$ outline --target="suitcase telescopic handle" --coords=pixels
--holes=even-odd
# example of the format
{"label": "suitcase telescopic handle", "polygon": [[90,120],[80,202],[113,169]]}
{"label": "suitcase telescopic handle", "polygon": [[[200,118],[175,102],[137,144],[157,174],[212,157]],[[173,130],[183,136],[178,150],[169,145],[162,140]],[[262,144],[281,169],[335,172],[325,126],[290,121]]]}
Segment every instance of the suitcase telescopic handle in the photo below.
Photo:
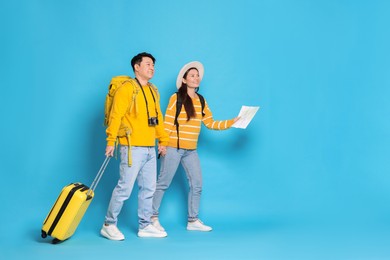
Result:
{"label": "suitcase telescopic handle", "polygon": [[95,190],[106,168],[111,158],[110,156],[107,156],[104,161],[99,170],[96,176],[89,189],[87,193],[87,197],[90,197],[91,193],[91,192]]}

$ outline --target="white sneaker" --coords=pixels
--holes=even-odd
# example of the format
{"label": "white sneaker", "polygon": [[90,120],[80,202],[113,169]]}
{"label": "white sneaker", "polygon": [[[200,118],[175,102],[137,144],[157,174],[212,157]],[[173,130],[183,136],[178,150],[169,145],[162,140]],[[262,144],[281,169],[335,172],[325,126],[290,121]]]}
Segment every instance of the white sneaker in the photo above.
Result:
{"label": "white sneaker", "polygon": [[152,224],[153,226],[157,228],[157,229],[161,231],[165,231],[164,227],[160,224],[158,217],[153,217],[151,218]]}
{"label": "white sneaker", "polygon": [[203,222],[198,219],[196,221],[190,222],[187,223],[187,230],[194,231],[201,231],[205,232],[213,230],[212,229],[212,227],[203,224]]}
{"label": "white sneaker", "polygon": [[168,234],[164,231],[161,231],[151,224],[149,224],[149,225],[142,229],[139,229],[138,234],[139,237],[153,237],[160,238],[168,236],[166,235]]}
{"label": "white sneaker", "polygon": [[112,225],[107,225],[103,224],[103,226],[100,232],[100,234],[108,239],[113,240],[119,241],[120,240],[124,240],[125,238],[123,234],[121,232],[117,227],[116,225],[110,224]]}

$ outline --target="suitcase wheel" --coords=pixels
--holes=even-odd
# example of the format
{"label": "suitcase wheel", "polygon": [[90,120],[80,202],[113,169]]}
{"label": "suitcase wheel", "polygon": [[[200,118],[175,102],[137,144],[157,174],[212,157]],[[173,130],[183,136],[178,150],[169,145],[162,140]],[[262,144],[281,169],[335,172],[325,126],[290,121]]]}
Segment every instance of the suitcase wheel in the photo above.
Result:
{"label": "suitcase wheel", "polygon": [[52,244],[58,244],[62,242],[63,242],[63,241],[56,238],[55,237],[52,241]]}
{"label": "suitcase wheel", "polygon": [[47,233],[46,232],[42,230],[41,232],[41,236],[42,238],[46,238],[47,237]]}

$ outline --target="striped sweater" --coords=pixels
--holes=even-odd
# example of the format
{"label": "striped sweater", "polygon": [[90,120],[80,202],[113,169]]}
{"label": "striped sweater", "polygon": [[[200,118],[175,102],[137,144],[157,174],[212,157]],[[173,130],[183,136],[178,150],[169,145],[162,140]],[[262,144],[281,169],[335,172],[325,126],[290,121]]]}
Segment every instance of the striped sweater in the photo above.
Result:
{"label": "striped sweater", "polygon": [[[183,104],[180,113],[178,117],[179,129],[179,135],[180,139],[179,144],[180,148],[185,149],[196,149],[201,127],[201,122],[208,128],[214,130],[224,130],[229,128],[234,124],[234,119],[228,120],[218,121],[214,121],[213,117],[206,100],[204,110],[205,116],[202,118],[201,104],[200,99],[197,97],[192,99],[196,113],[196,118],[192,118],[187,122],[187,115]],[[176,126],[174,125],[174,121],[176,113],[176,107],[177,95],[175,92],[170,98],[169,103],[166,110],[165,119],[164,123],[166,132],[167,132],[170,138],[169,141],[168,146],[177,148],[177,135]]]}

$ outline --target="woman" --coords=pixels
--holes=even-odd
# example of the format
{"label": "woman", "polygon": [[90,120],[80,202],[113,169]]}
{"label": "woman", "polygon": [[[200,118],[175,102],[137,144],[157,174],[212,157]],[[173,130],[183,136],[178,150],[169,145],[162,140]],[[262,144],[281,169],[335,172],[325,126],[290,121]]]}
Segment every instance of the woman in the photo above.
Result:
{"label": "woman", "polygon": [[[185,170],[189,183],[188,206],[188,219],[187,230],[208,231],[212,231],[211,227],[204,224],[198,218],[201,193],[202,191],[202,177],[199,158],[197,152],[197,144],[202,122],[207,128],[215,130],[224,130],[230,128],[239,118],[221,121],[214,121],[210,110],[207,103],[201,95],[197,94],[204,72],[203,66],[200,62],[194,61],[183,66],[178,75],[176,84],[179,91],[171,96],[165,115],[165,129],[168,133],[170,137],[166,155],[162,157],[160,171],[157,182],[157,185],[153,200],[153,209],[152,224],[161,231],[165,231],[158,220],[159,208],[165,191],[169,188],[180,162]],[[182,103],[181,111],[176,102]],[[176,110],[180,111],[175,121]]]}

